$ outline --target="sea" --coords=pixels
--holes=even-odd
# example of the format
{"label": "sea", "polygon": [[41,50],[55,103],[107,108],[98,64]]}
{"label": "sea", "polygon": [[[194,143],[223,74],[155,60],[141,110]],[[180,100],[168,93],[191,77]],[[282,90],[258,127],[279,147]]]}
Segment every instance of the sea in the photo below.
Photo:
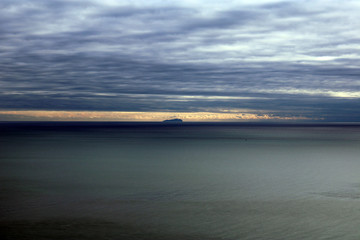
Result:
{"label": "sea", "polygon": [[329,239],[360,240],[360,124],[294,124],[198,123],[141,123],[107,122],[1,122],[0,127],[0,235],[2,239],[117,239],[240,240],[244,239],[283,240]]}

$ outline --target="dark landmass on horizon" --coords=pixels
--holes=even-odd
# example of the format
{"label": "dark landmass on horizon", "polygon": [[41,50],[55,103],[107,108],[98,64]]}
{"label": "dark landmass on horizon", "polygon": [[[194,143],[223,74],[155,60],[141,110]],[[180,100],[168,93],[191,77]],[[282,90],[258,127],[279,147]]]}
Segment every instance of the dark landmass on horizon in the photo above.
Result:
{"label": "dark landmass on horizon", "polygon": [[181,123],[184,121],[182,119],[174,118],[176,119],[171,119],[165,120],[162,122],[167,123]]}

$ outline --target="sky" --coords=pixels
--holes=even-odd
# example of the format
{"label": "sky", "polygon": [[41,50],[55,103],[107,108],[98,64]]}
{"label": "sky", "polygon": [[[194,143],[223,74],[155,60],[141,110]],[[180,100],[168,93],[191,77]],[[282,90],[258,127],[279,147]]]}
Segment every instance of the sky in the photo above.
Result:
{"label": "sky", "polygon": [[179,1],[155,0],[0,0],[0,121],[23,120],[93,120],[126,121],[156,121],[172,118],[182,118],[189,121],[314,121],[341,122],[360,122],[360,0],[303,0],[283,1],[271,0],[245,1],[183,0]]}

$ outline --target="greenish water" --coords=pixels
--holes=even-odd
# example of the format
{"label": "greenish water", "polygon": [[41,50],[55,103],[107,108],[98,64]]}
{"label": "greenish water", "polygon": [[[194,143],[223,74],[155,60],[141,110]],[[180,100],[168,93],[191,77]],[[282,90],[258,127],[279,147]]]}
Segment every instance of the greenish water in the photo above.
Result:
{"label": "greenish water", "polygon": [[355,126],[276,126],[216,125],[212,126],[198,125],[169,126],[165,125],[88,125],[84,126],[52,125],[20,126],[2,124],[0,136],[0,224],[2,234],[8,239],[316,239],[360,239],[360,211],[360,128]]}

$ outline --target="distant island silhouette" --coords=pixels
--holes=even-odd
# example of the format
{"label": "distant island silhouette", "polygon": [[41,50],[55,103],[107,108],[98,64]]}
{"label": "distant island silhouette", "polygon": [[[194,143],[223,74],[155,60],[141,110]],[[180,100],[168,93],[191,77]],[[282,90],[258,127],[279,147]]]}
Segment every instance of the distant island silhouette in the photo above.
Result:
{"label": "distant island silhouette", "polygon": [[184,121],[181,119],[167,119],[169,120],[165,120],[162,122],[167,123],[181,123]]}

